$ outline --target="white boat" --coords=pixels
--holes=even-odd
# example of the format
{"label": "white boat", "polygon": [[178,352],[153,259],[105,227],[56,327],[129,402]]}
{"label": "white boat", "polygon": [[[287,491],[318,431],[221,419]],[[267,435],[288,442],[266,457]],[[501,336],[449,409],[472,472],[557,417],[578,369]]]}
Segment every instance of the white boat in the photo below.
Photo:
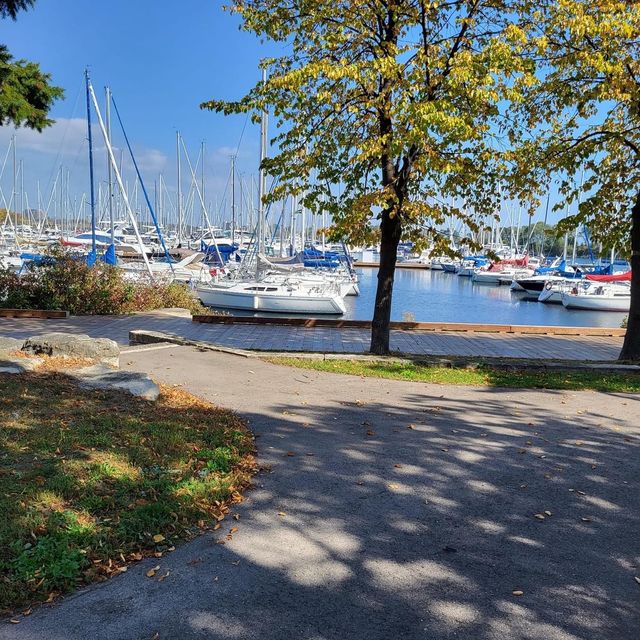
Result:
{"label": "white boat", "polygon": [[[560,276],[547,275],[540,275],[521,278],[515,278],[511,286],[511,291],[523,293],[528,298],[538,300],[540,294],[545,288],[549,282],[564,282],[569,280]],[[576,280],[574,280],[575,285]]]}
{"label": "white boat", "polygon": [[533,270],[519,268],[521,269],[507,269],[491,271],[491,270],[484,271],[480,270],[475,272],[472,277],[472,281],[478,284],[484,284],[499,285],[505,283],[511,284],[515,279],[529,277],[533,275]]}
{"label": "white boat", "polygon": [[[255,276],[246,280],[230,279],[205,285],[198,285],[195,290],[202,303],[212,307],[291,314],[326,314],[341,315],[347,310],[338,283],[309,281],[305,281],[295,273],[278,273],[265,277],[264,272],[269,270],[281,272],[283,268],[288,272],[300,269],[299,265],[272,264],[265,256],[265,213],[263,201],[265,186],[265,173],[262,167],[266,155],[267,135],[266,127],[267,115],[263,110],[261,121],[261,140],[259,182],[259,201],[258,220],[255,236]],[[233,276],[241,278],[243,274],[239,271]],[[263,82],[266,82],[266,71],[263,70]],[[251,255],[247,253],[244,257],[245,261]]]}
{"label": "white boat", "polygon": [[562,304],[562,293],[571,289],[576,286],[576,279],[566,279],[554,277],[550,277],[545,283],[538,297],[539,302],[547,304]]}
{"label": "white boat", "polygon": [[[90,231],[72,236],[64,237],[60,240],[63,246],[82,248],[90,248],[93,243],[94,234]],[[124,251],[141,255],[143,251],[149,255],[153,252],[154,248],[143,244],[141,249],[139,244],[132,244],[124,242],[118,238],[114,238],[113,244],[114,244],[116,251]],[[95,244],[98,249],[106,249],[111,243],[111,238],[110,234],[103,232],[95,232]]]}
{"label": "white boat", "polygon": [[204,254],[196,253],[188,256],[179,262],[171,264],[167,262],[156,262],[150,261],[148,265],[140,262],[131,262],[123,263],[119,265],[124,272],[125,277],[130,280],[135,280],[148,277],[150,271],[154,278],[158,278],[166,282],[197,283],[207,283],[211,282],[213,278],[211,273],[212,269],[200,262]]}
{"label": "white boat", "polygon": [[357,275],[342,268],[330,271],[319,269],[306,268],[300,263],[291,263],[275,262],[262,255],[258,255],[258,262],[265,275],[259,280],[269,282],[280,282],[293,279],[307,286],[322,286],[328,284],[333,284],[337,286],[342,297],[349,296],[356,296],[360,294]]}
{"label": "white boat", "polygon": [[278,282],[254,281],[250,282],[233,282],[196,286],[196,293],[205,306],[223,308],[295,314],[344,314],[346,309],[342,296],[336,286],[307,286],[291,281]]}
{"label": "white boat", "polygon": [[465,277],[471,277],[477,272],[478,268],[473,261],[464,261],[460,267],[456,272],[458,276]]}
{"label": "white boat", "polygon": [[10,253],[2,253],[0,256],[0,268],[6,268],[16,272],[20,270],[23,264],[23,260],[17,255],[13,255]]}
{"label": "white boat", "polygon": [[569,309],[623,312],[628,312],[630,308],[630,286],[618,284],[581,283],[581,286],[575,286],[569,290],[562,293],[562,304]]}

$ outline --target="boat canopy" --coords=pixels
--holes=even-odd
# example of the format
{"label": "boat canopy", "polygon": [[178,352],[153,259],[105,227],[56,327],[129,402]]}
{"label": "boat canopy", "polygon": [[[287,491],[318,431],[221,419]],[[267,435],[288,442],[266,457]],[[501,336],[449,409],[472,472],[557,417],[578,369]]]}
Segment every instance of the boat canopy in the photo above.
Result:
{"label": "boat canopy", "polygon": [[297,272],[304,269],[304,264],[299,262],[293,263],[276,263],[272,262],[263,254],[258,254],[258,264],[261,271],[269,271],[281,273],[288,273]]}
{"label": "boat canopy", "polygon": [[588,274],[585,276],[588,280],[600,282],[627,282],[631,281],[632,272],[627,270],[627,272],[609,275]]}

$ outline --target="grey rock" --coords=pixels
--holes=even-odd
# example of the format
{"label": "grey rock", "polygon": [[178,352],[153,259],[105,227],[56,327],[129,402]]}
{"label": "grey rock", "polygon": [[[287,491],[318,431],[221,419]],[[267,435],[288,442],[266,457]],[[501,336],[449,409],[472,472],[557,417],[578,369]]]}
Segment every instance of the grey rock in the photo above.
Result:
{"label": "grey rock", "polygon": [[42,363],[42,359],[36,358],[24,358],[4,356],[0,356],[0,373],[17,374],[21,374],[35,370],[38,365]]}
{"label": "grey rock", "polygon": [[159,386],[145,374],[133,372],[127,372],[116,370],[104,365],[96,365],[89,367],[64,372],[69,376],[75,379],[81,386],[89,388],[110,389],[124,390],[135,396],[152,401],[157,400],[160,392]]}
{"label": "grey rock", "polygon": [[24,343],[24,340],[14,339],[16,338],[4,337],[0,336],[0,354],[5,354],[13,351],[17,351],[21,349]]}
{"label": "grey rock", "polygon": [[24,351],[38,355],[43,355],[79,358],[85,358],[116,366],[119,366],[119,347],[115,341],[104,338],[93,338],[84,334],[60,333],[49,333],[36,336],[32,336],[26,340],[23,347]]}

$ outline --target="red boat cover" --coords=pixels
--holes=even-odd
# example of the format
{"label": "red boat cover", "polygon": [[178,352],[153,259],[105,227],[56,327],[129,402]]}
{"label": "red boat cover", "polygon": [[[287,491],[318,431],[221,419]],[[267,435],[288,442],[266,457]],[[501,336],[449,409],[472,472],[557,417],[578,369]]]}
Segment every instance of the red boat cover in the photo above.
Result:
{"label": "red boat cover", "polygon": [[631,271],[612,275],[585,275],[586,279],[594,281],[605,282],[620,282],[631,281]]}

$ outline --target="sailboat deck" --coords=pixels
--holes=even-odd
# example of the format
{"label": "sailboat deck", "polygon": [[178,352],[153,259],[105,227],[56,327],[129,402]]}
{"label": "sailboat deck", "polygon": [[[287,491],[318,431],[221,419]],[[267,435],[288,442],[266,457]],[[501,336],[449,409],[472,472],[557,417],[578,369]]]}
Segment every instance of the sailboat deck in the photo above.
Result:
{"label": "sailboat deck", "polygon": [[[130,316],[91,316],[60,319],[0,318],[0,336],[23,338],[48,332],[67,332],[113,339],[121,345],[128,345],[129,331],[144,330],[168,333],[190,340],[209,343],[225,347],[250,350],[334,353],[367,353],[370,335],[369,329],[319,326],[314,327],[247,324],[208,324],[194,323],[188,318],[152,312]],[[618,336],[542,335],[499,333],[473,333],[391,330],[391,350],[409,354],[460,357],[504,357],[508,358],[612,361],[616,359],[621,349],[623,338]]]}

